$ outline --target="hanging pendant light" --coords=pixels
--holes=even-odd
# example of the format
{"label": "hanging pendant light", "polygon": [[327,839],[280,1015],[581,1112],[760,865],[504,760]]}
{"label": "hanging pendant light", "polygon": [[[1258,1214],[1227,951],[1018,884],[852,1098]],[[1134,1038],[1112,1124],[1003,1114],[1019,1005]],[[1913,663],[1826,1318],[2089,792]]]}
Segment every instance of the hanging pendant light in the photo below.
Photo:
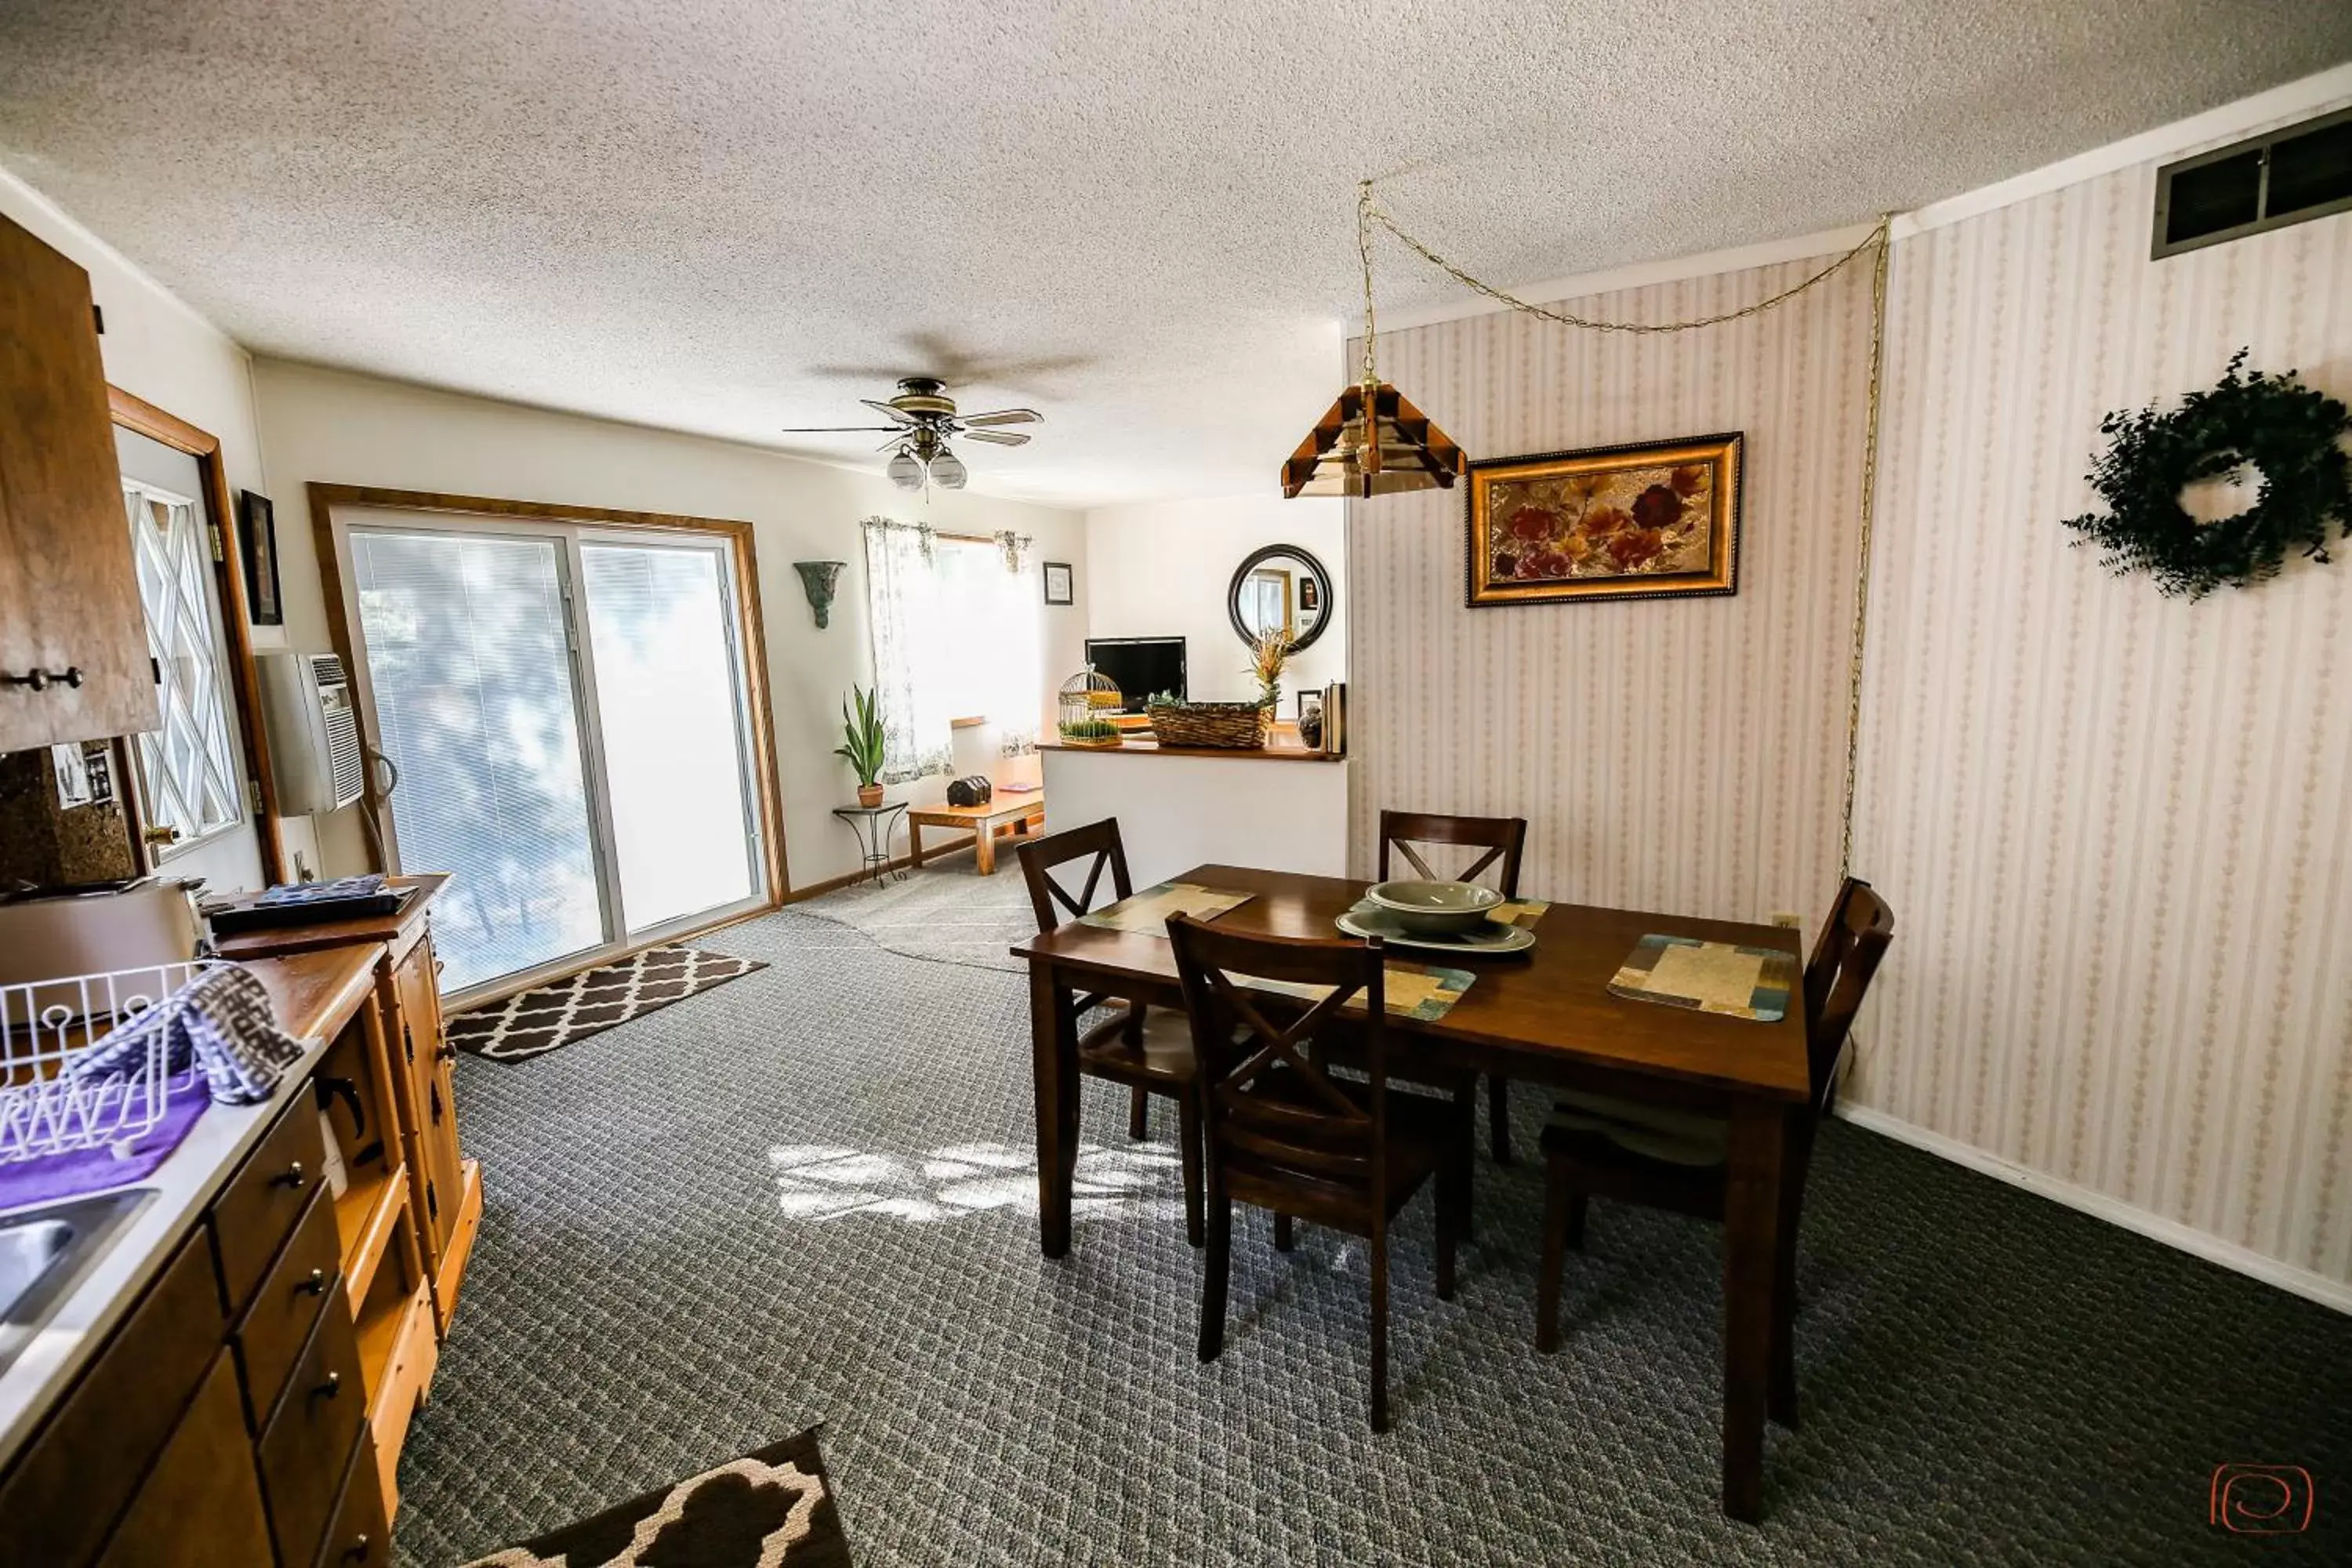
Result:
{"label": "hanging pendant light", "polygon": [[968,478],[968,471],[964,464],[942,443],[928,465],[930,480],[950,490],[963,489]]}
{"label": "hanging pendant light", "polygon": [[1466,458],[1459,447],[1393,386],[1380,380],[1376,369],[1370,243],[1372,215],[1371,182],[1360,183],[1358,223],[1364,299],[1363,363],[1360,383],[1346,387],[1283,467],[1282,484],[1284,497],[1343,495],[1362,498],[1430,488],[1450,488],[1465,470]]}

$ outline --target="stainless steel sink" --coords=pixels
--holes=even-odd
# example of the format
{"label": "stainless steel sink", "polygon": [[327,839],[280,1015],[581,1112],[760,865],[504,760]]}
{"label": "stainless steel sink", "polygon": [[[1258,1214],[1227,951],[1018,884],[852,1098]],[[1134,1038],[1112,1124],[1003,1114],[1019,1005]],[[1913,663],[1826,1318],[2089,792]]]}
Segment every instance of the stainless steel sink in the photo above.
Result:
{"label": "stainless steel sink", "polygon": [[34,1338],[77,1283],[109,1249],[124,1224],[155,1194],[152,1188],[135,1188],[0,1215],[0,1370],[5,1370]]}

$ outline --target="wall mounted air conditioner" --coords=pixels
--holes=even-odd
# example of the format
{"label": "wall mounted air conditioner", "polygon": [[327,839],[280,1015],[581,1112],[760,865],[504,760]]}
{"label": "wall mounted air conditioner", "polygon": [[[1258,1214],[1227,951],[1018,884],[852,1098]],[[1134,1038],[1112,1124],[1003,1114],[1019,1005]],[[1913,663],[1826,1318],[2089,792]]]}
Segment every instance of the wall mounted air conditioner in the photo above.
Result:
{"label": "wall mounted air conditioner", "polygon": [[332,811],[359,802],[364,792],[364,765],[355,702],[342,663],[337,656],[272,650],[255,654],[278,808],[284,815],[308,815]]}

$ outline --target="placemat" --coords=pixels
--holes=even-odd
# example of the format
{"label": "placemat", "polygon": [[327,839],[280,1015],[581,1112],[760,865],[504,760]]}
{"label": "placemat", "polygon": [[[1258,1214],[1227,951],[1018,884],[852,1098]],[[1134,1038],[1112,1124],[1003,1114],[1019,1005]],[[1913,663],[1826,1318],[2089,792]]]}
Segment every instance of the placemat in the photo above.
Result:
{"label": "placemat", "polygon": [[[1442,1018],[1461,998],[1477,976],[1470,971],[1411,963],[1389,963],[1384,964],[1384,1001],[1386,1013],[1428,1022]],[[1235,973],[1233,980],[1250,988],[1314,1001],[1328,994],[1332,987],[1276,981]],[[1360,1001],[1351,999],[1347,1010],[1362,1011]]]}
{"label": "placemat", "polygon": [[1487,912],[1490,921],[1525,929],[1532,928],[1550,906],[1549,901],[1539,900],[1517,900],[1506,901]]}
{"label": "placemat", "polygon": [[1181,912],[1206,921],[1248,901],[1254,896],[1245,892],[1229,892],[1184,882],[1161,883],[1078,918],[1080,923],[1097,928],[1165,937],[1167,919]]}
{"label": "placemat", "polygon": [[1705,942],[1691,938],[1655,933],[1644,935],[1610,983],[1608,991],[1622,997],[1764,1022],[1774,1022],[1785,1017],[1795,965],[1794,956],[1781,950]]}

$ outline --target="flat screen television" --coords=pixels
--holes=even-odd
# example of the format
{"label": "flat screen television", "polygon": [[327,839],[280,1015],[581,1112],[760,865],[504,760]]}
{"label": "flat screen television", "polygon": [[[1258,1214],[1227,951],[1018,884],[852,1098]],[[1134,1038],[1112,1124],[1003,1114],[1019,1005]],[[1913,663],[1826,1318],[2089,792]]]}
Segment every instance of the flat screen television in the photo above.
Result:
{"label": "flat screen television", "polygon": [[1181,636],[1154,637],[1088,638],[1085,645],[1087,663],[1117,684],[1125,700],[1122,711],[1141,712],[1149,697],[1164,690],[1181,700],[1187,696],[1186,639]]}

